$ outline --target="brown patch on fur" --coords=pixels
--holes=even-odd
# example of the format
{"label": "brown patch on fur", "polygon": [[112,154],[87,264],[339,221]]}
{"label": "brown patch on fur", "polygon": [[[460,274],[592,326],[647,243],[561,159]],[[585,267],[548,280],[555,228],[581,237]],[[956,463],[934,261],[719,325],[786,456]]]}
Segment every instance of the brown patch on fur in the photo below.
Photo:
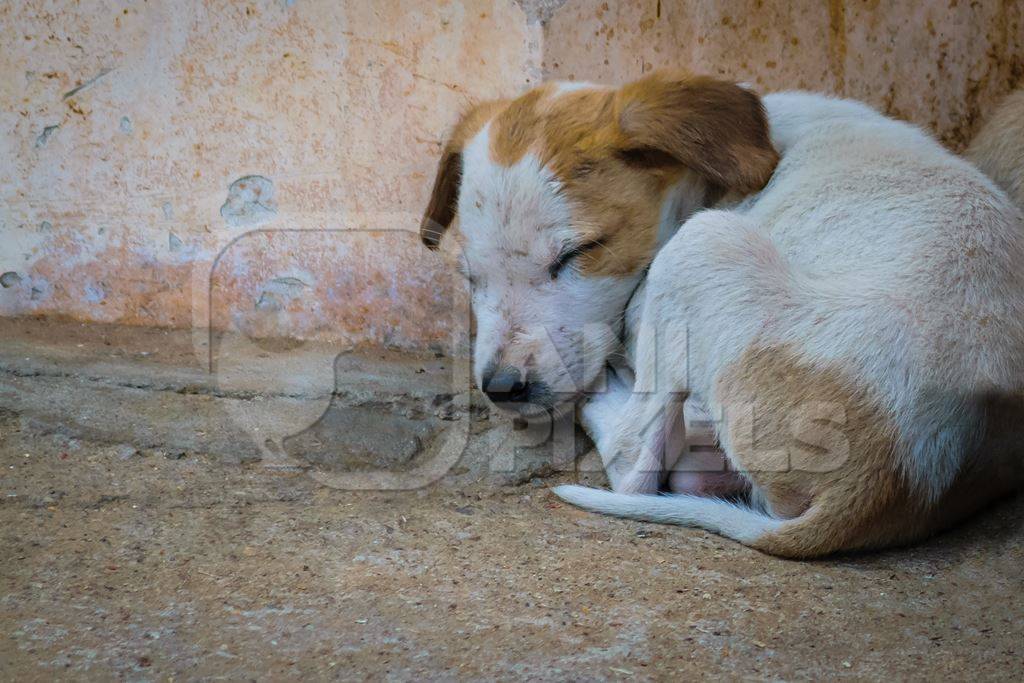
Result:
{"label": "brown patch on fur", "polygon": [[780,158],[770,141],[766,116],[760,99],[755,93],[731,83],[702,76],[694,76],[678,71],[659,71],[623,87],[616,95],[616,111],[622,132],[634,149],[652,149],[665,153],[701,174],[708,182],[742,193],[757,191],[768,182]]}
{"label": "brown patch on fur", "polygon": [[553,98],[546,104],[541,144],[538,153],[543,163],[552,168],[563,184],[565,194],[573,204],[582,241],[600,240],[601,246],[580,257],[581,272],[590,276],[612,276],[633,274],[643,268],[653,259],[662,204],[669,188],[681,179],[686,170],[677,163],[645,166],[624,154],[631,147],[618,126],[614,108],[616,92],[608,89],[572,91]]}
{"label": "brown patch on fur", "polygon": [[647,266],[654,254],[661,209],[667,192],[688,171],[677,163],[643,164],[628,155],[631,146],[619,127],[615,113],[616,92],[612,90],[580,90],[561,95],[552,102],[545,118],[544,137],[541,157],[561,179],[566,193],[578,213],[577,223],[581,228],[581,240],[600,240],[602,245],[583,256],[580,262],[582,273],[591,276],[614,276],[634,273]]}
{"label": "brown patch on fur", "polygon": [[[816,367],[788,348],[752,348],[724,372],[718,384],[718,396],[727,418],[722,442],[777,515],[792,518],[778,530],[759,539],[751,545],[774,555],[801,558],[908,543],[943,529],[1020,483],[1020,422],[1024,414],[1024,400],[1018,397],[1001,402],[988,413],[985,437],[974,449],[979,457],[971,458],[954,487],[938,503],[930,504],[904,480],[899,468],[899,437],[892,419],[866,389],[837,370]],[[1006,453],[1015,452],[1016,457],[992,458],[993,449]],[[997,475],[996,466],[1010,470]],[[1006,429],[1017,436],[1008,440]]]}
{"label": "brown patch on fur", "polygon": [[613,92],[580,91],[567,95],[558,116],[552,116],[545,132],[553,168],[564,181],[567,194],[582,211],[585,224],[596,226],[607,248],[592,251],[581,265],[586,275],[619,275],[637,272],[653,259],[661,210],[668,191],[690,173],[694,182],[704,182],[706,198],[716,198],[728,191],[744,194],[763,188],[773,172],[779,157],[769,141],[767,120],[758,96],[738,86],[714,79],[662,71],[653,74]]}
{"label": "brown patch on fur", "polygon": [[462,157],[461,153],[467,142],[498,112],[508,105],[508,100],[495,100],[482,103],[473,107],[464,114],[454,128],[442,152],[429,202],[420,225],[420,234],[422,242],[430,249],[436,249],[443,234],[454,220],[461,178]]}
{"label": "brown patch on fur", "polygon": [[653,257],[661,208],[668,190],[688,173],[696,173],[709,189],[709,196],[719,196],[726,188],[743,194],[762,188],[774,170],[778,157],[769,140],[767,122],[758,96],[736,85],[703,77],[693,77],[677,72],[659,72],[617,90],[595,87],[561,93],[551,86],[539,87],[516,100],[495,117],[491,130],[491,156],[497,164],[512,165],[528,153],[536,154],[541,164],[552,168],[575,208],[582,241],[601,240],[602,246],[581,257],[581,271],[588,276],[628,275],[645,267]]}
{"label": "brown patch on fur", "polygon": [[597,86],[560,93],[554,84],[542,85],[514,100],[483,104],[462,119],[442,157],[434,192],[421,228],[424,242],[433,248],[455,215],[462,146],[490,120],[490,155],[495,162],[510,167],[528,153],[536,154],[542,165],[552,168],[572,203],[581,241],[601,240],[602,246],[580,257],[582,273],[597,276],[634,274],[652,260],[665,193],[688,174],[697,174],[693,182],[705,182],[709,196],[719,196],[727,190],[744,193],[762,188],[774,170],[778,157],[769,140],[767,122],[758,97],[735,84],[663,70],[617,90]]}
{"label": "brown patch on fur", "polygon": [[637,171],[616,170],[598,164],[585,179],[567,183],[567,192],[577,204],[587,224],[599,227],[595,231],[603,242],[601,248],[590,251],[581,260],[581,272],[591,276],[613,276],[634,273],[646,267],[654,257],[661,214],[660,210],[668,190],[682,174],[647,174]]}
{"label": "brown patch on fur", "polygon": [[511,166],[524,156],[536,142],[542,127],[543,115],[539,105],[550,93],[552,85],[543,85],[529,91],[513,101],[494,118],[490,130],[490,155],[492,160],[503,166]]}

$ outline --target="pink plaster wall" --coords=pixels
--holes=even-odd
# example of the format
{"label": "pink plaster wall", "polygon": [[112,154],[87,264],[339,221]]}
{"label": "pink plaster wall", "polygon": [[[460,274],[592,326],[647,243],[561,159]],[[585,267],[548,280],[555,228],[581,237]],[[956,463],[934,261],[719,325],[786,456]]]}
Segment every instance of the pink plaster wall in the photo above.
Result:
{"label": "pink plaster wall", "polygon": [[[420,248],[414,236],[445,131],[467,102],[522,90],[536,81],[539,28],[528,26],[523,10],[513,2],[361,2],[264,0],[259,2],[50,2],[28,0],[0,5],[0,146],[0,273],[11,272],[0,292],[0,314],[40,314],[137,325],[188,326],[207,319],[205,291],[212,284],[213,322],[268,334],[335,337],[361,343],[427,348],[449,337],[447,268],[438,256]],[[247,221],[221,215],[232,182],[252,174],[268,179],[274,194]]]}
{"label": "pink plaster wall", "polygon": [[414,2],[307,0],[128,2],[24,0],[0,5],[0,277],[0,315],[35,314],[140,325],[237,327],[255,336],[293,335],[408,348],[443,348],[460,319],[452,314],[452,280],[442,258],[421,249],[414,234],[444,132],[468,101],[523,91],[544,77],[620,82],[658,66],[674,65],[748,81],[764,89],[804,87],[855,96],[933,130],[954,148],[961,148],[996,98],[1023,80],[1024,46],[1022,2],[948,0],[917,2],[633,1],[558,0]]}
{"label": "pink plaster wall", "polygon": [[809,89],[863,100],[891,115],[925,126],[958,152],[969,141],[980,120],[1015,85],[1024,83],[1024,3],[1019,0],[701,0],[690,2],[663,0],[567,0],[545,25],[543,65],[545,78],[619,82],[632,79],[656,67],[677,66],[750,83],[762,90]]}

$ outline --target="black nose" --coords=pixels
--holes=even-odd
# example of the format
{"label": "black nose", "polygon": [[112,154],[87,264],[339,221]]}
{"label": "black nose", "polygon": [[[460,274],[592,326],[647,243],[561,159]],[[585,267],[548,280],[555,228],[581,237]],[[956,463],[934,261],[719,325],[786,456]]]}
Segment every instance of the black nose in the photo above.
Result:
{"label": "black nose", "polygon": [[491,400],[496,403],[524,403],[529,400],[530,388],[529,382],[523,380],[520,371],[514,368],[502,368],[483,377],[484,391]]}

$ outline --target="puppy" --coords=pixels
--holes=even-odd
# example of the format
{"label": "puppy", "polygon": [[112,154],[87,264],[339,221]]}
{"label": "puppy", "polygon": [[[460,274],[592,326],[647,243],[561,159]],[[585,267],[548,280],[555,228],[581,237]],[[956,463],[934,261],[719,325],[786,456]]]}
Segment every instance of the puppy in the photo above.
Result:
{"label": "puppy", "polygon": [[[798,558],[908,542],[934,533],[1021,484],[1024,453],[1024,228],[1020,212],[989,179],[911,126],[885,118],[864,105],[799,92],[759,96],[731,83],[674,72],[658,72],[619,89],[549,83],[516,99],[484,103],[464,115],[446,145],[420,235],[432,249],[458,213],[462,270],[470,282],[477,332],[474,354],[477,381],[492,399],[519,411],[564,409],[591,394],[581,413],[606,466],[613,492],[566,485],[554,493],[583,508],[630,518],[702,527],[773,554]],[[689,397],[712,413],[729,467],[706,475],[674,477],[679,495],[656,495],[679,456],[682,402]],[[601,378],[624,336],[632,371]]]}
{"label": "puppy", "polygon": [[1024,208],[1024,90],[1018,90],[1007,96],[971,143],[964,156],[970,160],[1005,190],[1018,206]]}

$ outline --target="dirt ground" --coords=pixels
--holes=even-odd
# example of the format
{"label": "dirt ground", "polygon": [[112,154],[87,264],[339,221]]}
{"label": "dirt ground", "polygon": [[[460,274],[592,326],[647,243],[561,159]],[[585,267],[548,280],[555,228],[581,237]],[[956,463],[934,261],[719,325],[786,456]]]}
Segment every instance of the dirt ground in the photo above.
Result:
{"label": "dirt ground", "polygon": [[[654,680],[714,676],[732,679],[1022,679],[1024,673],[1024,498],[1004,502],[965,525],[914,548],[806,563],[773,559],[705,532],[596,517],[558,503],[546,488],[575,474],[540,464],[537,447],[497,474],[485,461],[512,438],[501,417],[475,411],[442,390],[445,360],[382,358],[335,368],[335,388],[266,392],[211,383],[196,356],[194,339],[179,333],[5,321],[0,336],[0,671],[2,680],[109,679],[136,680],[326,678],[423,679]],[[346,491],[322,485],[311,473],[316,468],[350,469],[353,462],[409,468],[426,454],[460,411],[467,417],[471,442],[462,461],[436,484],[410,491]],[[240,407],[326,401],[337,409],[334,417],[319,420],[286,450],[309,467],[272,468],[237,415]],[[371,420],[343,417],[355,409],[378,412],[389,433],[374,433]],[[330,441],[362,444],[331,461]],[[294,366],[278,372],[296,381]]]}

